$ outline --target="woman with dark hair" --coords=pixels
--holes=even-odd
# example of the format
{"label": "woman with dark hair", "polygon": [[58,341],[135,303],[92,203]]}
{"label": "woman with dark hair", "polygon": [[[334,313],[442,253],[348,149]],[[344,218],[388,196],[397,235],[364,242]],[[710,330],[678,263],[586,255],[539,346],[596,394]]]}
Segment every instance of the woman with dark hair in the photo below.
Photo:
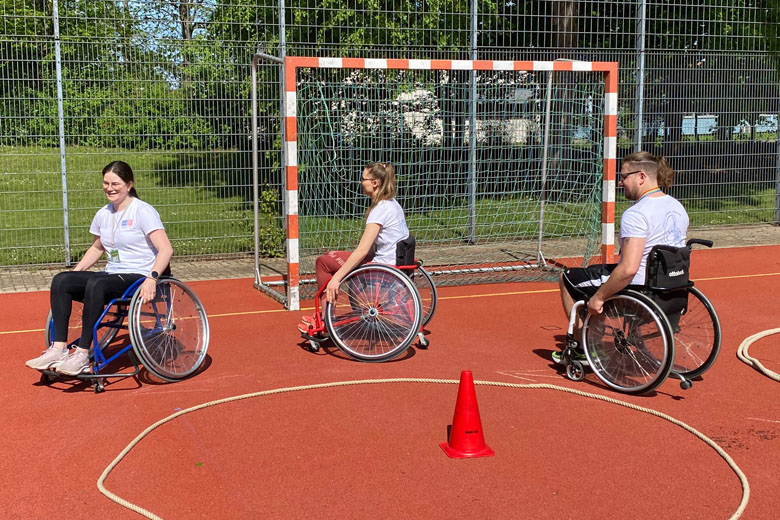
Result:
{"label": "woman with dark hair", "polygon": [[[95,236],[93,242],[73,270],[58,273],[51,282],[50,302],[53,321],[54,341],[42,355],[26,362],[26,366],[37,370],[52,369],[66,375],[77,375],[89,369],[89,350],[93,340],[93,327],[108,302],[120,296],[135,281],[146,277],[139,289],[142,300],[152,300],[155,296],[157,278],[168,266],[173,250],[157,211],[150,205],[140,200],[135,190],[133,170],[126,162],[114,161],[103,169],[103,190],[110,203],[97,211],[90,227],[90,233]],[[79,345],[70,356],[67,347],[67,329],[73,300],[83,302],[82,327]],[[108,262],[104,271],[87,271],[105,254]]]}
{"label": "woman with dark hair", "polygon": [[[366,225],[362,236],[355,251],[331,251],[318,257],[315,266],[318,287],[328,284],[323,296],[329,301],[335,301],[341,279],[356,267],[369,261],[393,265],[396,260],[396,244],[410,236],[403,209],[395,199],[396,189],[395,169],[388,163],[370,163],[362,170],[360,183],[363,193],[372,200],[366,214]],[[303,333],[307,333],[310,325],[315,325],[315,316],[304,316],[298,328]]]}

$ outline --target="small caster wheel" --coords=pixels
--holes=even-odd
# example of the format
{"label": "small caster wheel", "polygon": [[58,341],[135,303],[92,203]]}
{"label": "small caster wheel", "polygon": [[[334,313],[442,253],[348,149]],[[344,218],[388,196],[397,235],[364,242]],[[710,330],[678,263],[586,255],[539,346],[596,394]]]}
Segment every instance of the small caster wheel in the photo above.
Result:
{"label": "small caster wheel", "polygon": [[689,380],[684,378],[682,380],[681,378],[680,386],[683,390],[687,390],[691,388],[693,383]]}
{"label": "small caster wheel", "polygon": [[582,381],[585,376],[585,372],[582,363],[576,360],[572,360],[566,367],[567,376],[570,380],[575,381]]}
{"label": "small caster wheel", "polygon": [[309,346],[311,351],[316,353],[317,352],[319,351],[320,347],[319,343],[317,341],[313,340],[309,340]]}
{"label": "small caster wheel", "polygon": [[105,390],[104,384],[102,380],[97,380],[94,384],[94,392],[97,394],[104,392]]}
{"label": "small caster wheel", "polygon": [[419,348],[423,349],[427,349],[430,345],[430,341],[426,338],[422,332],[418,332],[419,344]]}
{"label": "small caster wheel", "polygon": [[51,384],[52,380],[52,378],[48,375],[44,373],[41,373],[40,380],[39,380],[41,384],[43,384],[47,386]]}

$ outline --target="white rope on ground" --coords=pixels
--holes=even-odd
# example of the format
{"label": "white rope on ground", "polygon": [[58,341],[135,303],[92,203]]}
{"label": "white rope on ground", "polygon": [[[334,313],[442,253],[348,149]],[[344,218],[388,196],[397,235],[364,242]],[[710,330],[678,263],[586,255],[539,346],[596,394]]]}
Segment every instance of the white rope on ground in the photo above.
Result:
{"label": "white rope on ground", "polygon": [[[104,482],[110,473],[119,463],[141,440],[158,427],[180,416],[206,408],[239,400],[297,391],[322,389],[326,388],[370,384],[411,383],[442,384],[459,384],[459,380],[452,380],[417,378],[393,378],[391,379],[355,380],[282,388],[245,394],[221,399],[194,406],[177,412],[152,424],[131,441],[103,472],[97,482],[99,491],[114,502],[124,507],[153,520],[162,520],[160,517],[116,495],[104,487]],[[487,381],[474,381],[475,385],[525,389],[545,389],[565,392],[614,404],[661,418],[686,430],[714,449],[726,462],[740,480],[742,487],[742,499],[738,507],[729,520],[740,518],[748,503],[750,492],[749,484],[746,476],[730,456],[714,441],[692,427],[664,413],[605,396],[549,384],[522,384]]]}
{"label": "white rope on ground", "polygon": [[780,333],[780,328],[776,328],[763,331],[752,335],[745,339],[740,345],[737,351],[737,357],[744,362],[773,380],[780,382],[780,374],[777,373],[767,368],[759,361],[748,354],[748,350],[751,345],[760,339],[771,335]]}

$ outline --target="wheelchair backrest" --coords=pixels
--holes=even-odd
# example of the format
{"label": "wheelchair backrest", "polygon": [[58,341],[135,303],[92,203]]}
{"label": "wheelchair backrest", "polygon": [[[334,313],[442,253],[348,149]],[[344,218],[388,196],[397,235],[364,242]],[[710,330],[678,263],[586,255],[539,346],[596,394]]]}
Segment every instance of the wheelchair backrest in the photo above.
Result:
{"label": "wheelchair backrest", "polygon": [[646,288],[651,298],[655,301],[668,317],[674,330],[677,326],[680,315],[687,308],[688,294],[687,288],[693,285],[689,278],[690,256],[690,247],[684,246],[679,248],[665,245],[655,245],[648,255],[646,270]]}
{"label": "wheelchair backrest", "polygon": [[677,247],[662,245],[655,245],[648,254],[646,270],[646,286],[658,290],[685,288],[690,286],[689,274],[690,262],[690,250],[687,246]]}
{"label": "wheelchair backrest", "polygon": [[396,248],[396,266],[405,266],[414,265],[415,261],[415,255],[416,241],[413,235],[409,235],[407,238],[398,242]]}

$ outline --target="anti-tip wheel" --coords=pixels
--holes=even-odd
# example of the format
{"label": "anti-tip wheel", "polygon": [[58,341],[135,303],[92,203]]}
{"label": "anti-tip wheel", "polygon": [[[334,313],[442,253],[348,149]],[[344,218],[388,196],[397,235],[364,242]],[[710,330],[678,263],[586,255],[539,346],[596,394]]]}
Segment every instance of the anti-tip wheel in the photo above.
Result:
{"label": "anti-tip wheel", "polygon": [[683,378],[680,383],[680,387],[684,390],[687,390],[691,388],[693,383],[688,379]]}
{"label": "anti-tip wheel", "polygon": [[585,372],[582,363],[576,360],[572,360],[567,364],[566,369],[567,377],[571,380],[575,381],[579,381],[583,380],[585,376]]}
{"label": "anti-tip wheel", "polygon": [[418,332],[419,344],[419,348],[423,349],[427,349],[430,345],[430,341],[426,338],[422,332]]}
{"label": "anti-tip wheel", "polygon": [[320,347],[319,342],[318,342],[314,340],[309,340],[309,346],[311,351],[315,353],[319,351]]}

